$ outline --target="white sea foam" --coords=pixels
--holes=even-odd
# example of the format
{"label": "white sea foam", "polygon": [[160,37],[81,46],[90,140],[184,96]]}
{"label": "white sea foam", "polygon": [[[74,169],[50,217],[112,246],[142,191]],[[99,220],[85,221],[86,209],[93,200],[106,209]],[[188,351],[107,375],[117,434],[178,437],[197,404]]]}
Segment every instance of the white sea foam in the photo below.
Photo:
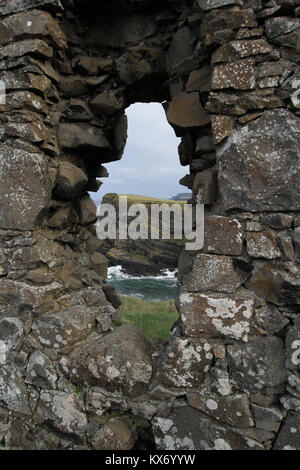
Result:
{"label": "white sea foam", "polygon": [[111,279],[118,280],[133,279],[141,280],[139,279],[168,280],[176,280],[176,275],[178,271],[177,269],[172,270],[167,268],[161,270],[161,274],[157,276],[137,276],[131,275],[125,272],[121,265],[116,265],[118,266],[109,267],[108,270],[108,280],[113,280]]}

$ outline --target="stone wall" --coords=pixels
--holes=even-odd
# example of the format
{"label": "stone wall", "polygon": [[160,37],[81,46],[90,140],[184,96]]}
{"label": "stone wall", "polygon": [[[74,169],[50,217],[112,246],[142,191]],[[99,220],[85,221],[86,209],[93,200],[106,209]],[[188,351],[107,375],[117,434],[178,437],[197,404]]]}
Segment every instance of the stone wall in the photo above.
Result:
{"label": "stone wall", "polygon": [[[6,83],[7,101],[1,108],[0,183],[0,404],[0,446],[10,449],[140,449],[144,448],[173,449],[300,449],[300,262],[300,157],[299,100],[300,0],[280,0],[265,2],[258,0],[137,0],[104,2],[81,0],[0,0],[0,79]],[[97,191],[107,173],[103,164],[121,158],[127,135],[125,108],[136,101],[163,101],[167,118],[182,141],[179,147],[180,162],[190,169],[181,182],[193,191],[193,202],[206,204],[205,245],[202,253],[182,252],[179,263],[182,291],[178,304],[180,316],[168,346],[153,345],[133,325],[119,325],[118,301],[105,283],[106,265],[99,253],[94,226],[96,209],[87,191]]]}

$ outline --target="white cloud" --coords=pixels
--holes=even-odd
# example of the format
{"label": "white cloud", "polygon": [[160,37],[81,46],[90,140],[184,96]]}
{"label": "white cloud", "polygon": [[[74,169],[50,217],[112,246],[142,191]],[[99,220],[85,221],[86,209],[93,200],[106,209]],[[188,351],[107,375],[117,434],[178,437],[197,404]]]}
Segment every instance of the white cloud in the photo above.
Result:
{"label": "white cloud", "polygon": [[94,197],[98,200],[105,194],[109,192],[137,194],[166,198],[171,197],[180,192],[186,192],[186,189],[177,182],[186,174],[186,169],[180,165],[177,148],[180,141],[167,121],[163,107],[158,103],[138,103],[129,107],[126,112],[129,126],[128,133],[128,139],[124,154],[121,160],[106,165],[111,177],[104,180],[100,190]]}

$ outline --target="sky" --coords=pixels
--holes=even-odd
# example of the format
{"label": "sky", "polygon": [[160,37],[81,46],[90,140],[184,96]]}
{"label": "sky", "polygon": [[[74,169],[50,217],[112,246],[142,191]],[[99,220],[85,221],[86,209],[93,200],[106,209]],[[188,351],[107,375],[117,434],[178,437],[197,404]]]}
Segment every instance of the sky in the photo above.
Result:
{"label": "sky", "polygon": [[97,194],[92,194],[93,199],[100,202],[105,193],[133,194],[168,199],[180,193],[189,191],[184,187],[179,185],[179,181],[186,173],[186,168],[180,166],[177,147],[181,140],[176,137],[172,127],[168,124],[163,107],[158,103],[137,103],[127,108],[126,112],[128,119],[128,139],[122,159],[105,165],[109,173],[109,178],[102,178],[103,184]]}

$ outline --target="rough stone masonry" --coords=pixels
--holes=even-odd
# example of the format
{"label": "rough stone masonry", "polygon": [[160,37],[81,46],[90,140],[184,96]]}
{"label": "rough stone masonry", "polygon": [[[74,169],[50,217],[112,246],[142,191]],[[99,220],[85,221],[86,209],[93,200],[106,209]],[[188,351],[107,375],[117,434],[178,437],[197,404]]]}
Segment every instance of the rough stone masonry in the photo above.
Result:
{"label": "rough stone masonry", "polygon": [[[0,143],[0,447],[6,449],[263,449],[300,449],[300,99],[300,0],[134,0],[102,2],[89,0],[0,0],[0,78],[7,87],[6,105],[1,105]],[[104,164],[121,158],[128,134],[125,108],[136,102],[163,102],[167,120],[181,139],[178,158],[188,173],[180,181],[194,192],[192,202],[206,204],[205,244],[201,253],[182,252],[179,263],[182,292],[177,303],[180,316],[168,345],[154,345],[132,325],[119,325],[118,298],[105,282],[107,263],[98,251],[99,243],[94,231],[95,207],[87,192],[97,191],[107,173]]]}

